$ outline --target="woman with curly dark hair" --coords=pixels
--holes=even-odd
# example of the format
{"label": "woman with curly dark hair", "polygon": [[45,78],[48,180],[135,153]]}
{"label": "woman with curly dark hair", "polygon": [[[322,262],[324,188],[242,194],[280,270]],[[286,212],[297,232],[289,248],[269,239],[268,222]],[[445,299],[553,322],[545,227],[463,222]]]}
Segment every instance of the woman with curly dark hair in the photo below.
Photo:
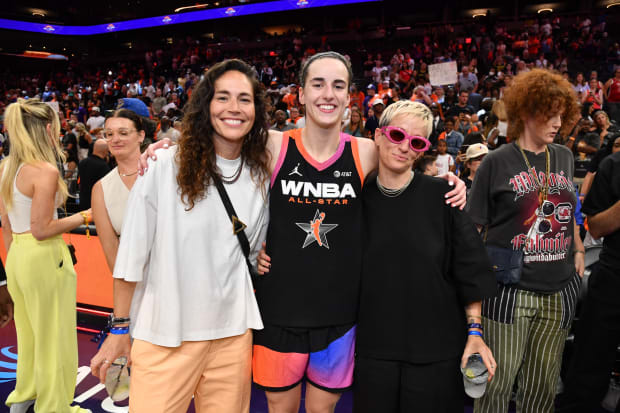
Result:
{"label": "woman with curly dark hair", "polygon": [[92,372],[104,381],[111,362],[124,355],[131,364],[130,411],[138,413],[186,411],[193,397],[197,412],[248,412],[251,386],[252,330],[263,328],[249,270],[233,224],[216,187],[221,181],[252,250],[256,252],[265,236],[268,220],[266,196],[269,174],[266,145],[268,136],[264,96],[250,67],[239,60],[228,60],[213,66],[195,89],[186,107],[183,132],[178,145],[168,150],[159,151],[159,161],[151,165],[151,171],[136,181],[129,198],[114,270],[115,284],[114,311],[107,343],[91,362]]}
{"label": "woman with curly dark hair", "polygon": [[557,133],[570,127],[579,113],[577,98],[571,84],[560,75],[540,68],[515,76],[503,97],[508,120],[508,137],[511,142],[489,153],[479,166],[468,202],[468,212],[482,232],[498,283],[498,295],[482,301],[482,322],[487,342],[497,360],[497,370],[484,396],[475,402],[475,413],[494,413],[507,412],[515,382],[517,412],[552,413],[564,342],[571,324],[584,267],[584,249],[574,217],[576,195],[573,183],[574,162],[570,150],[564,146],[552,143]]}

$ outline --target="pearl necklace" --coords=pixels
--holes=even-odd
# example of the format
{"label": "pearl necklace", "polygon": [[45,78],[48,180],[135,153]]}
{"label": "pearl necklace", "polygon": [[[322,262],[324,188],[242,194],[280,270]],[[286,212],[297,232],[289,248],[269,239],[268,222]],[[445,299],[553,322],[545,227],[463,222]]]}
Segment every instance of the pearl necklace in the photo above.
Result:
{"label": "pearl necklace", "polygon": [[407,188],[409,186],[413,179],[415,174],[414,171],[411,171],[411,175],[409,179],[406,184],[402,187],[398,189],[392,189],[384,187],[380,182],[378,175],[376,180],[378,189],[379,189],[382,194],[388,197],[396,197],[403,193]]}

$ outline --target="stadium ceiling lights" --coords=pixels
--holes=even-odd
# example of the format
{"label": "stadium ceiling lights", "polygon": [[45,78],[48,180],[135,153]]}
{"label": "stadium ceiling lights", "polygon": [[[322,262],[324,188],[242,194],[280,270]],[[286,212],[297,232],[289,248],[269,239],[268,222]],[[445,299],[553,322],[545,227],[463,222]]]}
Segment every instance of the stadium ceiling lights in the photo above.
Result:
{"label": "stadium ceiling lights", "polygon": [[200,9],[205,8],[210,5],[207,3],[203,3],[205,4],[197,4],[189,6],[185,6],[177,8],[173,11],[176,13],[180,13],[178,12],[185,11],[195,9]]}
{"label": "stadium ceiling lights", "polygon": [[191,11],[184,13],[138,19],[87,26],[69,26],[50,24],[45,24],[5,19],[0,19],[0,29],[23,31],[60,35],[87,36],[170,25],[225,18],[296,10],[321,7],[376,2],[383,0],[277,0],[266,2],[245,4],[232,7],[222,7]]}
{"label": "stadium ceiling lights", "polygon": [[547,3],[533,4],[525,7],[524,11],[530,13],[534,13],[539,14],[557,12],[566,8],[565,4],[559,2]]}
{"label": "stadium ceiling lights", "polygon": [[476,19],[486,17],[488,13],[496,16],[502,11],[498,8],[478,8],[476,9],[466,9],[461,11],[461,15],[464,17]]}
{"label": "stadium ceiling lights", "polygon": [[27,10],[31,13],[32,16],[40,18],[45,18],[46,16],[46,11],[42,9],[35,8],[31,8]]}

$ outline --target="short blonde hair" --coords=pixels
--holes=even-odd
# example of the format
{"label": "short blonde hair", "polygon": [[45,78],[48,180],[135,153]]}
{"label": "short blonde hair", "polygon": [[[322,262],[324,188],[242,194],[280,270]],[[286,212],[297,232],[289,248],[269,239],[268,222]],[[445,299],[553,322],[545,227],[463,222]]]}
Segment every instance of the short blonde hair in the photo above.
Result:
{"label": "short blonde hair", "polygon": [[394,117],[405,115],[421,118],[425,122],[426,128],[425,138],[428,138],[432,131],[432,124],[433,116],[429,108],[425,105],[421,103],[408,100],[400,100],[388,106],[383,112],[379,121],[379,127],[388,126],[392,121]]}

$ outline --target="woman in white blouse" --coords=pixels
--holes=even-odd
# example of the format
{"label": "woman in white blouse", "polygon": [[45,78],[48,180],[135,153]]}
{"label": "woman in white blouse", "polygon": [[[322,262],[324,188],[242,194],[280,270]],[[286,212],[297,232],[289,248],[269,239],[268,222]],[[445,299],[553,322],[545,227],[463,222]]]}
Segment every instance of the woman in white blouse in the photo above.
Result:
{"label": "woman in white blouse", "polygon": [[93,214],[97,227],[97,234],[110,270],[113,271],[119,244],[119,239],[129,193],[137,178],[137,166],[140,155],[140,146],[145,137],[145,133],[141,117],[134,112],[126,109],[120,109],[106,119],[103,135],[108,144],[108,148],[117,161],[117,166],[93,186],[92,193],[92,204]]}
{"label": "woman in white blouse", "polygon": [[[245,230],[252,252],[256,254],[265,235],[268,219],[266,196],[269,174],[267,145],[266,112],[263,94],[251,68],[240,60],[228,60],[213,66],[194,90],[185,110],[183,133],[178,145],[168,150],[158,152],[158,162],[150,164],[149,172],[137,180],[130,194],[114,269],[114,318],[122,320],[114,325],[100,352],[91,361],[91,369],[103,382],[111,361],[125,355],[131,364],[130,411],[137,413],[177,412],[186,411],[193,398],[197,412],[249,412],[252,330],[263,328],[246,261],[228,214],[213,184],[215,179],[221,179],[239,219],[247,226]],[[130,326],[133,345],[127,331]]]}

